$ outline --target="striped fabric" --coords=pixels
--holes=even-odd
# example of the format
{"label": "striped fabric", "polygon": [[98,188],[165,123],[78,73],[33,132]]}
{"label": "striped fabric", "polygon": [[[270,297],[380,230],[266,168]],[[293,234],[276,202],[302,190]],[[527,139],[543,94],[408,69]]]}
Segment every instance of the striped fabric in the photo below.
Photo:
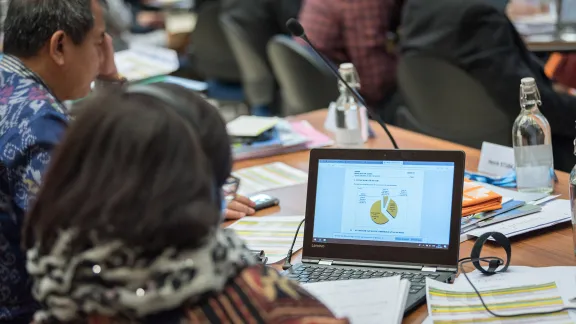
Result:
{"label": "striped fabric", "polygon": [[218,295],[207,297],[202,303],[193,305],[187,312],[188,323],[251,323],[308,324],[341,324],[350,323],[345,319],[336,319],[332,313],[320,302],[310,295],[295,282],[279,275],[277,271],[271,268],[258,265],[245,270],[234,280],[228,284],[224,291]]}

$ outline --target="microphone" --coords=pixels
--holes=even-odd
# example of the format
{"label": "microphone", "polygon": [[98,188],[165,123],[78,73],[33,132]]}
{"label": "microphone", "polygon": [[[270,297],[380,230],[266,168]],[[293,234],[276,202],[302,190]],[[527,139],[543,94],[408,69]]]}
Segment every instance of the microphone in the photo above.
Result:
{"label": "microphone", "polygon": [[340,74],[325,57],[321,54],[307,37],[303,27],[298,20],[294,18],[291,18],[287,21],[286,26],[289,32],[294,36],[300,38],[306,42],[311,48],[322,60],[326,64],[330,70],[345,86],[352,94],[356,100],[366,108],[370,117],[374,120],[383,128],[395,149],[399,148],[394,138],[390,132],[386,125],[379,115],[371,108],[367,105],[363,97],[344,80]]}
{"label": "microphone", "polygon": [[291,260],[296,240],[301,227],[304,224],[305,220],[304,218],[299,224],[296,231],[294,235],[293,241],[289,250],[287,254],[287,256],[284,263],[282,267],[283,270],[287,270],[291,268],[292,267]]}

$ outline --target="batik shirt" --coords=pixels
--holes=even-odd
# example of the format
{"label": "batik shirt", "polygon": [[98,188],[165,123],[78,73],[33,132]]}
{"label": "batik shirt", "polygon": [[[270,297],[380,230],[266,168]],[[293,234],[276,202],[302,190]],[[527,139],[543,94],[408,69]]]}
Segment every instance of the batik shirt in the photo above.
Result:
{"label": "batik shirt", "polygon": [[25,255],[20,248],[21,229],[24,216],[30,206],[38,190],[42,175],[50,160],[50,153],[59,140],[66,127],[68,120],[64,105],[52,95],[49,89],[38,75],[26,68],[22,62],[13,56],[5,55],[0,62],[0,323],[26,321],[30,319],[37,306],[31,295],[31,284],[25,268]]}

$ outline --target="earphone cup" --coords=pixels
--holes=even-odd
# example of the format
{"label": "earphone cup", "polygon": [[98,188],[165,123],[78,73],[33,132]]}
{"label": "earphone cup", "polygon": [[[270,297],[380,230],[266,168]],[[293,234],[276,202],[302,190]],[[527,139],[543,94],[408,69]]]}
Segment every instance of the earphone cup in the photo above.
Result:
{"label": "earphone cup", "polygon": [[[504,234],[497,232],[488,232],[478,237],[472,249],[470,257],[473,261],[472,263],[477,270],[487,275],[491,275],[498,272],[505,272],[507,269],[511,261],[512,252],[511,251],[511,244],[508,238]],[[498,271],[497,272],[497,268],[503,264],[495,260],[489,262],[489,267],[486,269],[480,265],[480,261],[479,261],[482,248],[485,244],[490,238],[493,238],[495,242],[501,246],[505,250],[506,254],[506,260],[503,268]]]}

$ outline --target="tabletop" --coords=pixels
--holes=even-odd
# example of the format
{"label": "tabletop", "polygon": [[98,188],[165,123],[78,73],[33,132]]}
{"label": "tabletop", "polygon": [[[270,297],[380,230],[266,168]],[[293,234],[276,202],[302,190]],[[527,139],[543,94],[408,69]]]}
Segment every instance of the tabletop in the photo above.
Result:
{"label": "tabletop", "polygon": [[[511,265],[520,266],[576,266],[576,259],[573,246],[572,231],[569,224],[562,224],[553,227],[512,238],[512,256]],[[401,149],[460,150],[466,152],[466,170],[476,170],[480,154],[479,150],[467,147],[398,128],[390,126],[390,130]],[[299,185],[291,187],[267,191],[267,193],[280,199],[280,206],[263,211],[257,216],[276,215],[304,215],[306,202],[306,185]],[[302,170],[308,171],[309,152],[300,152],[279,156],[236,162],[233,168],[237,169],[279,161]],[[323,127],[326,116],[326,109],[292,117],[299,120],[306,120],[317,129],[330,135]],[[373,124],[377,136],[366,143],[366,148],[379,149],[391,149],[392,145],[384,133],[377,124]],[[555,193],[561,195],[561,198],[568,199],[568,180],[570,176],[566,173],[557,171],[558,181],[555,186]],[[403,323],[421,323],[427,316],[426,306],[422,305],[405,317]],[[483,249],[483,255],[505,257],[504,251],[495,245],[487,244]],[[461,243],[460,257],[469,256],[473,245],[473,240]],[[299,261],[300,257],[300,252],[293,257],[293,262]]]}
{"label": "tabletop", "polygon": [[528,48],[532,52],[546,52],[553,53],[551,52],[569,53],[576,52],[576,39],[564,39],[559,37],[555,35],[534,35],[525,37],[525,42]]}

